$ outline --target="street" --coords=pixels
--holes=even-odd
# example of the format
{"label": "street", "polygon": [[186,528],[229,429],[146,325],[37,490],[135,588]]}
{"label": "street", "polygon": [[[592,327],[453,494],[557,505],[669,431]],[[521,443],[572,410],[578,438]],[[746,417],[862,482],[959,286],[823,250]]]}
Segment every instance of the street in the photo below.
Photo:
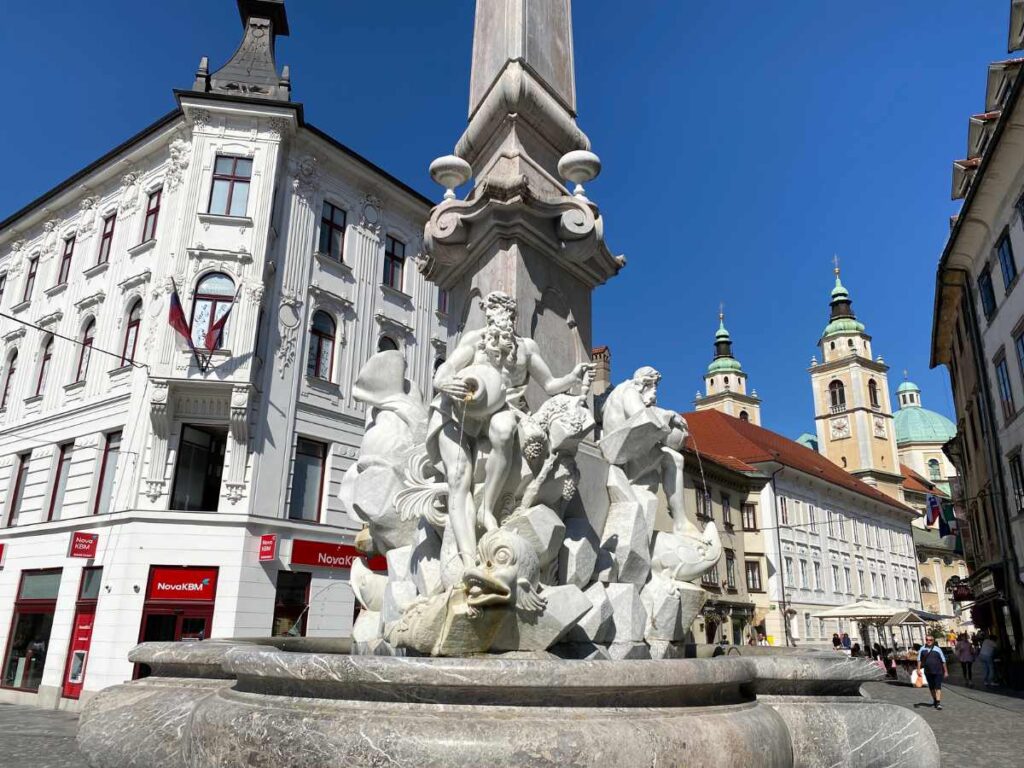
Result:
{"label": "street", "polygon": [[[969,688],[959,685],[946,685],[943,711],[933,711],[927,689],[917,689],[902,683],[869,683],[863,689],[870,698],[894,703],[913,709],[924,718],[934,730],[942,755],[942,768],[1008,768],[1021,765],[1020,733],[1024,725],[1024,695],[999,690]],[[81,768],[86,764],[76,748],[74,740],[78,717],[74,714],[23,706],[0,704],[0,766],[32,766],[36,768]]]}

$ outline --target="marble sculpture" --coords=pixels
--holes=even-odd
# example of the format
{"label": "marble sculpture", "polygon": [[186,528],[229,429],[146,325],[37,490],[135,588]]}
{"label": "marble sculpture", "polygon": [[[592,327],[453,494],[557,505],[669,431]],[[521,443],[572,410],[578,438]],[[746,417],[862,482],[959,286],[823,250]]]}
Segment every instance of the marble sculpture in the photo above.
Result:
{"label": "marble sculpture", "polygon": [[[682,642],[706,595],[693,581],[722,557],[721,542],[713,522],[701,530],[686,518],[683,500],[683,454],[687,423],[677,414],[656,406],[658,371],[646,366],[611,392],[604,405],[600,457],[588,464],[602,474],[609,502],[603,520],[575,503],[582,474],[576,460],[581,443],[591,437],[596,423],[588,402],[593,366],[583,362],[564,375],[553,375],[535,340],[515,334],[516,301],[509,294],[492,290],[481,301],[485,327],[464,333],[452,356],[436,370],[430,404],[405,376],[405,359],[397,350],[378,353],[362,368],[355,395],[368,406],[368,428],[358,460],[345,475],[339,494],[351,515],[365,527],[358,540],[366,551],[386,555],[388,574],[375,574],[359,563],[353,570],[352,586],[363,609],[352,632],[357,653],[451,656],[512,651],[550,651],[587,658],[635,658],[672,655],[672,644]],[[659,487],[665,494],[672,530],[656,531]],[[548,396],[535,410],[528,405],[525,391],[532,381]]]}

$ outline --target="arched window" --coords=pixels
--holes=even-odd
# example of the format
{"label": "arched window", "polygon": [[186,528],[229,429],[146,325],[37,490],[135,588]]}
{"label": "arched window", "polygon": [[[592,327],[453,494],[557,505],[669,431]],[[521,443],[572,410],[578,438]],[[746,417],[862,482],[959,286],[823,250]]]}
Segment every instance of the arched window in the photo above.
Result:
{"label": "arched window", "polygon": [[880,408],[880,403],[878,395],[878,388],[875,380],[871,379],[868,383],[869,399],[872,408]]}
{"label": "arched window", "polygon": [[128,314],[123,343],[121,362],[122,366],[132,363],[135,359],[140,324],[142,312],[142,302],[140,298],[132,305]]}
{"label": "arched window", "polygon": [[310,331],[311,336],[308,355],[306,376],[330,381],[333,367],[333,352],[336,324],[329,314],[323,311],[318,311],[314,313]]}
{"label": "arched window", "polygon": [[378,341],[378,352],[394,350],[399,350],[399,344],[391,337],[383,334]]}
{"label": "arched window", "polygon": [[748,412],[744,410],[740,412],[739,416],[740,420],[741,420],[745,422],[749,421],[749,416]]}
{"label": "arched window", "polygon": [[926,578],[922,578],[920,581],[920,588],[922,593],[926,592],[930,593],[935,591],[934,587],[930,579]]}
{"label": "arched window", "polygon": [[940,462],[936,459],[932,458],[928,462],[929,479],[934,482],[941,481],[941,471]]}
{"label": "arched window", "polygon": [[833,341],[831,342],[830,343],[830,350],[835,350],[835,342]]}
{"label": "arched window", "polygon": [[6,409],[8,404],[14,378],[16,372],[18,357],[18,353],[15,349],[11,354],[6,367],[4,375],[2,395],[0,395],[0,410]]}
{"label": "arched window", "polygon": [[436,373],[440,366],[445,363],[445,357],[438,357],[434,362],[433,371]]}
{"label": "arched window", "polygon": [[729,377],[725,375],[723,384],[726,389],[730,388],[729,387]]}
{"label": "arched window", "polygon": [[838,380],[833,380],[829,385],[830,403],[832,411],[835,412],[845,410],[846,405],[844,384]]}
{"label": "arched window", "polygon": [[75,379],[75,383],[84,381],[87,375],[95,336],[95,328],[96,324],[94,319],[90,319],[84,328],[81,335],[77,370]]}
{"label": "arched window", "polygon": [[46,338],[44,343],[38,371],[37,384],[34,395],[38,396],[43,394],[45,387],[48,371],[52,357],[54,344],[54,337],[51,335]]}
{"label": "arched window", "polygon": [[191,323],[193,344],[199,348],[205,348],[208,333],[220,331],[213,349],[220,349],[224,344],[226,334],[225,329],[221,329],[218,322],[226,316],[233,302],[235,291],[234,281],[224,273],[212,273],[203,277],[197,285],[193,302]]}
{"label": "arched window", "polygon": [[852,349],[853,348],[855,347],[855,343],[853,339],[848,339],[848,347]]}

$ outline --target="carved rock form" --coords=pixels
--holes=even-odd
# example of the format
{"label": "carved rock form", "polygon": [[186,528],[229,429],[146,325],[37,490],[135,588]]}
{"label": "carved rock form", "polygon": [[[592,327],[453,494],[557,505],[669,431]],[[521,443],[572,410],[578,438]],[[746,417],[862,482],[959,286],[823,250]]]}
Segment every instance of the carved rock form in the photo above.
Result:
{"label": "carved rock form", "polygon": [[651,565],[650,536],[643,507],[636,501],[623,501],[611,503],[605,526],[598,563],[599,570],[598,577],[603,582],[627,582],[641,587],[648,579]]}
{"label": "carved rock form", "polygon": [[520,611],[510,614],[491,646],[491,651],[526,651],[547,649],[562,639],[581,617],[592,609],[591,600],[574,584],[546,588],[542,594],[546,604],[544,610],[538,613],[528,613]]}
{"label": "carved rock form", "polygon": [[549,507],[542,505],[535,505],[523,514],[514,515],[503,523],[503,527],[517,533],[532,545],[538,557],[540,570],[544,574],[556,559],[563,541],[566,527],[559,515]]}
{"label": "carved rock form", "polygon": [[597,564],[599,543],[588,518],[568,518],[565,522],[565,534],[559,554],[557,581],[562,584],[572,584],[583,588],[592,580]]}
{"label": "carved rock form", "polygon": [[584,594],[590,602],[591,607],[569,631],[567,635],[567,640],[578,643],[607,643],[613,639],[614,631],[613,607],[604,584],[599,581],[587,588]]}
{"label": "carved rock form", "polygon": [[705,601],[706,593],[702,588],[686,582],[673,581],[656,575],[644,588],[641,594],[641,599],[647,614],[647,621],[643,637],[651,644],[655,641],[681,641],[686,639],[689,629]]}
{"label": "carved rock form", "polygon": [[612,609],[612,617],[613,629],[612,637],[615,643],[634,642],[643,642],[647,619],[646,611],[640,598],[640,587],[634,584],[626,583],[613,583],[606,586],[606,590]]}
{"label": "carved rock form", "polygon": [[412,548],[409,567],[410,577],[416,585],[420,595],[429,596],[439,594],[444,591],[441,573],[441,538],[433,527],[426,521],[420,518],[414,538],[414,543]]}

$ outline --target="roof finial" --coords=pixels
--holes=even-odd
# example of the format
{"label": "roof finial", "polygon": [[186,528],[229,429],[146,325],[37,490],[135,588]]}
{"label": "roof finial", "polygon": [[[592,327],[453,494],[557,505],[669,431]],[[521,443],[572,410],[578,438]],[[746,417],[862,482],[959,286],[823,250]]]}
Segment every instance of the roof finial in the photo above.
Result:
{"label": "roof finial", "polygon": [[720,324],[724,324],[724,302],[720,302],[719,311],[719,316]]}
{"label": "roof finial", "polygon": [[838,280],[840,273],[840,265],[839,267],[840,261],[838,255],[834,253],[833,260],[834,270],[834,274]]}
{"label": "roof finial", "polygon": [[904,381],[909,381],[909,374],[908,369],[904,368],[903,373]]}

